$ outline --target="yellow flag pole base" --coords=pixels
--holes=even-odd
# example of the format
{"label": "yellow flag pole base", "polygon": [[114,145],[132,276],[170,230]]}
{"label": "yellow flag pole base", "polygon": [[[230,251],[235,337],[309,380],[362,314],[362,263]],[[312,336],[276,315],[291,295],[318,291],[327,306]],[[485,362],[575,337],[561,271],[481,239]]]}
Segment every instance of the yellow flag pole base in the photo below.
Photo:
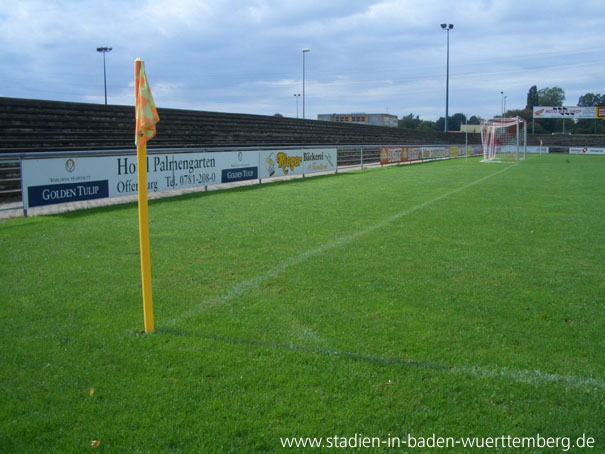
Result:
{"label": "yellow flag pole base", "polygon": [[138,198],[139,225],[140,243],[141,275],[142,277],[142,290],[144,317],[144,323],[145,333],[149,334],[154,332],[153,304],[152,299],[151,272],[150,257],[149,234],[148,205],[147,182],[147,166],[146,145],[137,147]]}

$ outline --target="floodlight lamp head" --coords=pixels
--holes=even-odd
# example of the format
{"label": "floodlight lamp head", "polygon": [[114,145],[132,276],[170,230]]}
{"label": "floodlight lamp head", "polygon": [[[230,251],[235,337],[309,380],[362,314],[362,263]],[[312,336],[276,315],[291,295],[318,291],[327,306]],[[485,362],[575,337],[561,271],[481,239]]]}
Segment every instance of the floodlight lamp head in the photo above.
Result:
{"label": "floodlight lamp head", "polygon": [[448,24],[441,24],[441,28],[444,29],[446,29],[447,25]]}
{"label": "floodlight lamp head", "polygon": [[453,24],[449,24],[448,27],[448,29],[453,29],[454,27],[454,25]]}

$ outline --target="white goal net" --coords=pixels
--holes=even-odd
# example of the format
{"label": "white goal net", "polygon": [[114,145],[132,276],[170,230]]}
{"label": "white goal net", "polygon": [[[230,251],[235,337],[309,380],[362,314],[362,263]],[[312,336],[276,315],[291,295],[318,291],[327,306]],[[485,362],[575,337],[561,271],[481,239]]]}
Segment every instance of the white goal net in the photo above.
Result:
{"label": "white goal net", "polygon": [[521,159],[525,159],[526,151],[527,133],[526,122],[520,117],[512,118],[496,118],[486,121],[482,121],[481,133],[483,152],[484,157],[482,162],[517,162]]}

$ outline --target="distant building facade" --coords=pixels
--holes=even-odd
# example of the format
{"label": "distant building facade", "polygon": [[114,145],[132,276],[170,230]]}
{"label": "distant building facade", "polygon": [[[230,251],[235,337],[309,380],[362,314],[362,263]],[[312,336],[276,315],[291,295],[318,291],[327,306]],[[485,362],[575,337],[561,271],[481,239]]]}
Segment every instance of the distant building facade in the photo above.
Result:
{"label": "distant building facade", "polygon": [[339,122],[348,123],[364,124],[380,126],[394,127],[398,127],[398,119],[396,115],[380,113],[373,114],[361,113],[348,113],[346,114],[318,114],[317,119],[321,121]]}

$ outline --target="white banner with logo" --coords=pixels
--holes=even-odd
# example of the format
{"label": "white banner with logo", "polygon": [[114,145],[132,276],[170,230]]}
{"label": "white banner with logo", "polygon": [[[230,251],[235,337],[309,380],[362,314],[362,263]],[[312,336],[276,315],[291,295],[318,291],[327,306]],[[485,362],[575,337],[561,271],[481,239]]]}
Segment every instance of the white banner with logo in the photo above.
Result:
{"label": "white banner with logo", "polygon": [[563,118],[586,119],[593,119],[597,117],[597,111],[596,107],[587,107],[565,106],[560,107],[554,106],[533,106],[533,118]]}
{"label": "white banner with logo", "polygon": [[605,148],[585,147],[570,147],[569,152],[569,154],[575,154],[596,155],[605,155]]}
{"label": "white banner with logo", "polygon": [[280,177],[294,175],[308,174],[318,172],[336,171],[337,167],[337,151],[334,147],[324,149],[302,150],[284,150],[260,151],[259,162],[259,174],[261,179]]}
{"label": "white banner with logo", "polygon": [[547,146],[527,146],[526,149],[526,153],[529,154],[548,154],[549,152],[549,147]]}
{"label": "white banner with logo", "polygon": [[[130,155],[119,156],[24,159],[22,163],[23,193],[24,208],[86,200],[133,195],[138,193],[136,156]],[[258,179],[258,151],[250,152],[233,152],[149,154],[147,158],[148,176],[148,192],[152,193],[253,179]]]}
{"label": "white banner with logo", "polygon": [[438,146],[434,147],[421,147],[422,153],[422,159],[434,159],[441,158],[441,159],[449,157],[450,153],[449,146]]}

